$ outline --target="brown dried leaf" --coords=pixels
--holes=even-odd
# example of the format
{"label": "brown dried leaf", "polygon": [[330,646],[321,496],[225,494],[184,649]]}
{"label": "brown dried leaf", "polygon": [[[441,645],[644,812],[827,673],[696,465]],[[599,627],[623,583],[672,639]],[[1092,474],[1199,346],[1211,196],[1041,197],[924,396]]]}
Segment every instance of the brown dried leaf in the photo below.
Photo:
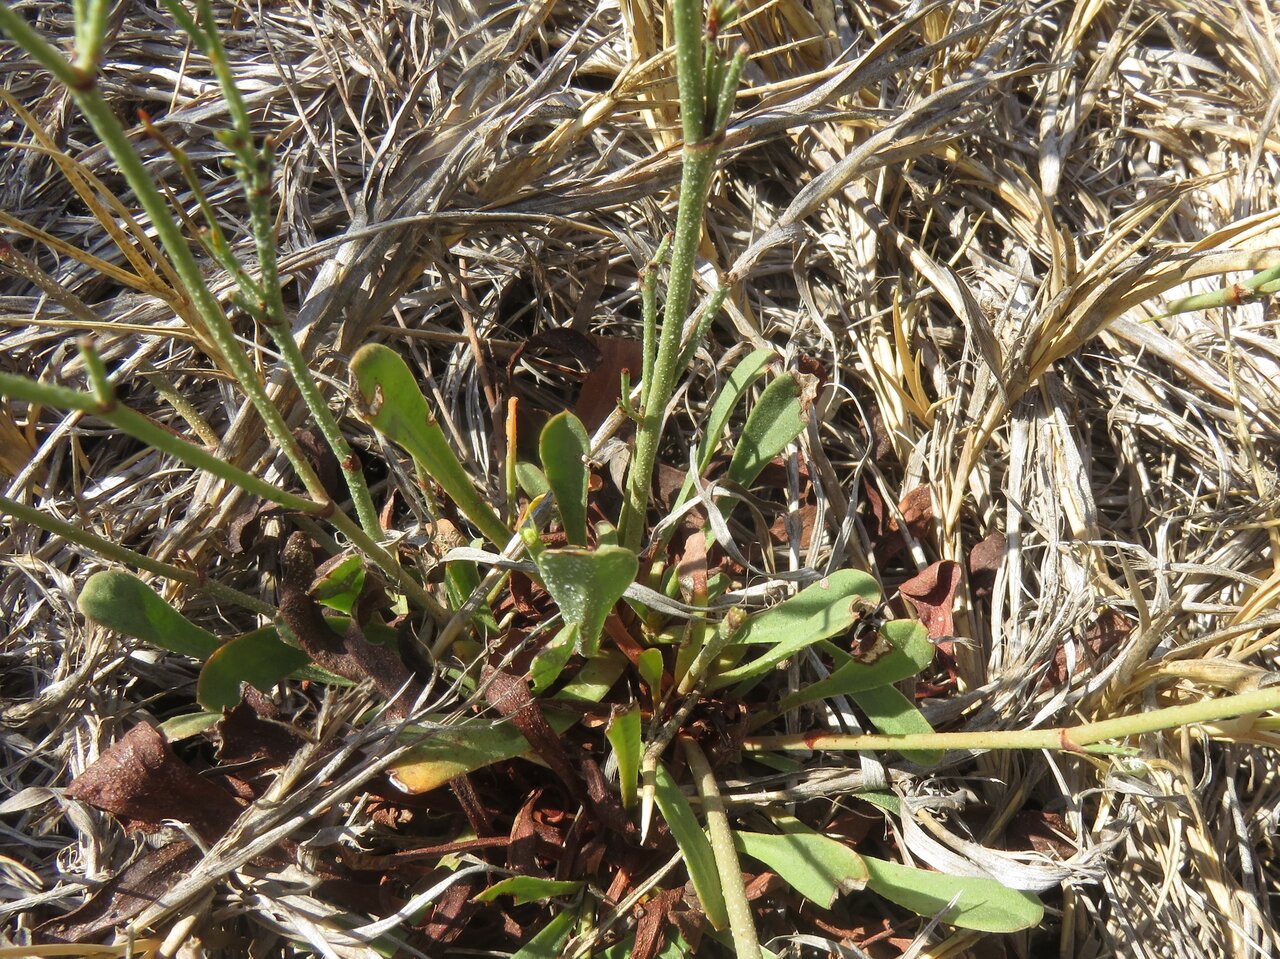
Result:
{"label": "brown dried leaf", "polygon": [[1007,539],[1004,533],[992,532],[971,549],[968,560],[970,587],[975,598],[984,598],[990,595],[994,587],[996,575],[1007,551]]}
{"label": "brown dried leaf", "polygon": [[[933,529],[934,516],[932,498],[932,488],[928,483],[910,490],[900,501],[899,508],[904,523],[913,536],[918,539],[927,539]],[[897,528],[896,521],[890,525]]]}
{"label": "brown dried leaf", "polygon": [[15,476],[23,470],[34,453],[34,449],[27,440],[26,436],[11,417],[6,407],[0,405],[0,475]]}
{"label": "brown dried leaf", "polygon": [[677,888],[661,891],[638,907],[638,915],[635,931],[635,938],[630,959],[652,959],[661,949],[665,942],[665,931],[669,915],[681,898],[681,890]]}
{"label": "brown dried leaf", "polygon": [[262,718],[247,702],[242,702],[226,713],[216,728],[220,739],[217,755],[222,762],[232,764],[260,762],[267,768],[277,768],[288,763],[305,742],[305,737],[285,723]]}
{"label": "brown dried leaf", "polygon": [[139,723],[104,752],[66,788],[66,795],[114,815],[128,827],[150,832],[159,830],[163,821],[169,819],[188,822],[204,840],[213,841],[220,837],[239,815],[241,807],[233,797],[221,787],[196,773],[190,766],[176,756],[159,730],[146,723]]}
{"label": "brown dried leaf", "polygon": [[961,569],[955,561],[938,561],[899,586],[902,596],[912,604],[930,639],[935,639],[954,635],[953,610],[955,592],[960,583]]}
{"label": "brown dried leaf", "polygon": [[486,667],[484,677],[486,700],[502,715],[510,718],[513,724],[538,755],[556,774],[575,798],[584,799],[581,780],[573,766],[560,738],[547,720],[539,703],[533,699],[526,681],[507,672]]}
{"label": "brown dried leaf", "polygon": [[146,850],[90,896],[86,902],[73,911],[49,921],[38,928],[38,936],[45,942],[83,943],[96,940],[104,933],[137,917],[143,910],[152,905],[200,862],[201,852],[186,839],[178,839],[159,848]]}

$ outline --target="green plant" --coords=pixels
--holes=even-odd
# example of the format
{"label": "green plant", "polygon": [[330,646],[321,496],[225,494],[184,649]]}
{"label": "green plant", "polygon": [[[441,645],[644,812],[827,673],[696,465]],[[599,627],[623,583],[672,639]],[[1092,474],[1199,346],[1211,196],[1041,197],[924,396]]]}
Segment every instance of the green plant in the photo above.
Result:
{"label": "green plant", "polygon": [[[937,763],[946,749],[1052,749],[1104,754],[1103,740],[1276,709],[1280,693],[1268,690],[1069,728],[981,733],[935,733],[913,701],[894,686],[929,669],[936,651],[918,622],[874,622],[882,590],[870,572],[839,568],[762,611],[726,598],[744,582],[708,570],[707,553],[729,546],[737,490],[748,490],[807,427],[815,383],[803,374],[776,370],[771,351],[752,352],[733,369],[711,407],[691,470],[669,509],[675,514],[699,495],[708,527],[689,535],[692,574],[669,568],[674,522],[650,523],[650,493],[670,398],[728,291],[718,290],[700,316],[688,317],[703,210],[746,59],[744,48],[723,56],[720,33],[734,21],[735,6],[713,2],[705,25],[700,2],[676,0],[673,7],[684,144],[679,206],[672,239],[662,242],[642,278],[643,359],[638,409],[620,400],[638,427],[617,526],[591,522],[592,439],[572,413],[554,415],[539,436],[540,469],[509,457],[503,509],[462,465],[404,359],[386,346],[366,345],[350,361],[358,412],[375,431],[413,458],[423,489],[438,487],[480,538],[441,558],[446,585],[438,590],[386,543],[359,463],[286,324],[270,211],[271,150],[253,143],[247,110],[234,85],[208,0],[199,0],[194,16],[175,0],[165,5],[215,69],[233,121],[220,138],[246,191],[256,267],[238,262],[188,160],[145,121],[187,178],[205,222],[196,239],[237,285],[231,303],[274,337],[286,370],[343,471],[354,519],[324,488],[202,274],[188,236],[94,84],[107,6],[92,0],[77,6],[75,61],[70,63],[8,7],[0,4],[0,25],[70,90],[112,155],[161,239],[154,276],[172,284],[164,296],[200,336],[213,359],[242,385],[270,436],[291,462],[303,494],[235,466],[118,402],[110,376],[92,341],[82,345],[87,393],[0,373],[0,395],[29,404],[83,412],[284,512],[300,530],[278,607],[171,563],[162,563],[6,499],[0,509],[120,563],[242,606],[268,622],[225,641],[191,622],[139,578],[113,569],[90,576],[79,596],[80,611],[99,624],[203,663],[195,693],[203,714],[183,718],[192,729],[239,701],[244,682],[264,692],[293,676],[336,685],[370,679],[391,700],[406,672],[378,673],[397,637],[384,614],[392,607],[423,634],[437,628],[432,652],[467,704],[506,682],[492,701],[501,718],[473,711],[460,724],[451,710],[412,716],[402,735],[414,748],[392,766],[393,779],[408,792],[425,792],[524,755],[544,762],[602,823],[609,811],[597,778],[586,793],[559,737],[572,734],[591,756],[614,757],[618,802],[637,835],[618,839],[641,851],[668,839],[679,851],[713,936],[725,930],[737,955],[764,955],[742,879],[742,865],[759,861],[820,909],[865,888],[922,915],[981,931],[1012,931],[1036,925],[1044,911],[1036,897],[987,880],[944,875],[864,855],[835,830],[823,831],[771,807],[736,825],[716,771],[734,760],[706,728],[749,703],[740,745],[751,762],[786,771],[790,751],[892,751],[921,766]],[[588,879],[515,875],[497,881],[474,898],[483,902],[510,895],[516,904],[563,903],[518,955],[558,955],[578,926],[587,944],[599,899]],[[878,734],[774,734],[761,730],[811,703],[850,700]],[[512,649],[511,576],[523,577],[544,604]],[[821,664],[826,678],[776,696],[771,685],[786,664],[804,660]],[[741,424],[717,489],[705,490],[730,421]],[[535,490],[519,522],[510,522],[517,475]],[[334,556],[316,570],[309,542],[332,539]],[[554,521],[565,545],[549,546],[543,531]],[[866,628],[869,648],[843,641]],[[1275,277],[1259,274],[1253,288],[1266,293]],[[650,829],[655,806],[668,835]],[[680,786],[686,769],[695,789]]]}

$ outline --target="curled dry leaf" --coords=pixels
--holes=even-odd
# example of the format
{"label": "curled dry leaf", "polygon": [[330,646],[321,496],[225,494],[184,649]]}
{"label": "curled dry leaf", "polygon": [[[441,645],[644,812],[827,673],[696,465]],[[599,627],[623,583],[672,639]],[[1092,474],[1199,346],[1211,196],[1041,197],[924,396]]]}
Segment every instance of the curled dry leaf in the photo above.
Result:
{"label": "curled dry leaf", "polygon": [[971,549],[968,559],[970,586],[975,599],[985,598],[990,595],[994,587],[996,575],[1007,551],[1007,536],[999,532],[992,532]]}
{"label": "curled dry leaf", "polygon": [[940,561],[934,563],[899,587],[901,594],[913,607],[932,640],[954,635],[953,610],[955,594],[960,582],[961,568],[954,561]]}
{"label": "curled dry leaf", "polygon": [[209,841],[216,840],[239,815],[241,807],[229,793],[197,773],[174,753],[162,734],[154,726],[140,722],[104,752],[67,787],[66,795],[113,815],[130,827],[153,833],[166,820],[188,821],[200,836]]}

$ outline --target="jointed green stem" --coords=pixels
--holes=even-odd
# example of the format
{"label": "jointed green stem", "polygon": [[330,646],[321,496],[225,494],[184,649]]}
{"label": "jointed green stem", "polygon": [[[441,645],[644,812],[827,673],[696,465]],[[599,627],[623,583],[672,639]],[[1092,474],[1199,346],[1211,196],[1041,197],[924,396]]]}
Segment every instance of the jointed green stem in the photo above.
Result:
{"label": "jointed green stem", "polygon": [[100,94],[92,73],[71,64],[5,3],[0,3],[0,27],[67,87],[150,218],[164,248],[209,335],[258,412],[272,440],[283,451],[312,497],[322,502],[328,499],[322,484],[305,457],[279,411],[273,405],[258,374],[236,339],[230,323],[206,283],[177,222],[117,118]]}
{"label": "jointed green stem", "polygon": [[[644,294],[645,332],[644,373],[641,416],[632,459],[627,476],[619,525],[619,543],[635,551],[641,548],[653,472],[665,414],[677,381],[696,349],[698,336],[683,350],[680,341],[691,297],[696,254],[701,237],[705,201],[747,55],[743,47],[725,64],[715,47],[715,37],[703,37],[702,0],[673,0],[673,21],[676,37],[676,56],[683,137],[682,176],[666,298],[657,349],[653,357],[654,297],[646,275]],[[700,322],[699,335],[706,330]]]}
{"label": "jointed green stem", "polygon": [[881,751],[954,749],[959,750],[1037,749],[1074,751],[1105,741],[1280,709],[1280,686],[1262,690],[1068,727],[1061,727],[1039,730],[1014,730],[900,735],[844,735],[817,733],[753,737],[745,741],[744,748],[750,751],[799,750]]}
{"label": "jointed green stem", "polygon": [[7,515],[83,547],[102,557],[182,583],[261,615],[274,618],[279,614],[276,608],[247,594],[202,576],[198,573],[157,560],[98,536],[78,526],[59,519],[44,511],[32,508],[0,495],[0,516]]}
{"label": "jointed green stem", "polygon": [[652,383],[645,384],[644,394],[646,398],[632,462],[627,475],[625,497],[619,524],[619,542],[628,548],[639,549],[643,535],[651,483],[666,407],[674,391],[683,325],[691,295],[697,246],[701,236],[703,206],[714,168],[717,143],[686,145],[668,288]]}
{"label": "jointed green stem", "polygon": [[64,409],[72,409],[96,416],[151,447],[173,456],[186,464],[206,471],[250,493],[294,511],[313,514],[323,514],[333,509],[327,497],[319,502],[284,490],[222,460],[202,447],[185,440],[144,416],[113,401],[104,404],[96,396],[0,372],[0,396],[10,396],[27,402]]}
{"label": "jointed green stem", "polygon": [[204,47],[217,75],[233,125],[231,146],[239,161],[242,181],[246,188],[252,231],[261,274],[260,288],[269,332],[318,427],[337,459],[347,484],[362,529],[372,540],[382,539],[378,516],[358,459],[347,442],[298,346],[285,313],[280,283],[274,226],[271,213],[271,184],[273,160],[269,144],[257,150],[253,145],[248,110],[235,83],[220,35],[215,27],[210,0],[198,0],[197,7],[206,42]]}

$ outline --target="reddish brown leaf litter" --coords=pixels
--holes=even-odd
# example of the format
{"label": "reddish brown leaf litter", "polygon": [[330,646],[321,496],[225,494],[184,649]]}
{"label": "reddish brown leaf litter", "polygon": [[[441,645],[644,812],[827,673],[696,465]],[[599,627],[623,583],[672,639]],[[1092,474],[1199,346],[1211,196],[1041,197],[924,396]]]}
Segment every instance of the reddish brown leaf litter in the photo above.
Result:
{"label": "reddish brown leaf litter", "polygon": [[79,908],[39,926],[38,933],[45,942],[89,943],[129,921],[156,902],[200,862],[201,852],[186,839],[176,839],[156,849],[145,849],[87,899]]}
{"label": "reddish brown leaf litter", "polygon": [[915,576],[900,585],[899,591],[915,610],[917,617],[927,630],[929,638],[934,640],[955,635],[953,612],[956,591],[960,584],[961,571],[958,564],[950,561],[940,561],[932,564]]}
{"label": "reddish brown leaf litter", "polygon": [[233,796],[219,785],[200,775],[176,756],[162,734],[154,726],[140,722],[109,748],[67,787],[66,795],[114,815],[128,827],[151,833],[161,829],[165,820],[177,820],[189,823],[205,841],[214,841],[235,821],[242,808]]}

